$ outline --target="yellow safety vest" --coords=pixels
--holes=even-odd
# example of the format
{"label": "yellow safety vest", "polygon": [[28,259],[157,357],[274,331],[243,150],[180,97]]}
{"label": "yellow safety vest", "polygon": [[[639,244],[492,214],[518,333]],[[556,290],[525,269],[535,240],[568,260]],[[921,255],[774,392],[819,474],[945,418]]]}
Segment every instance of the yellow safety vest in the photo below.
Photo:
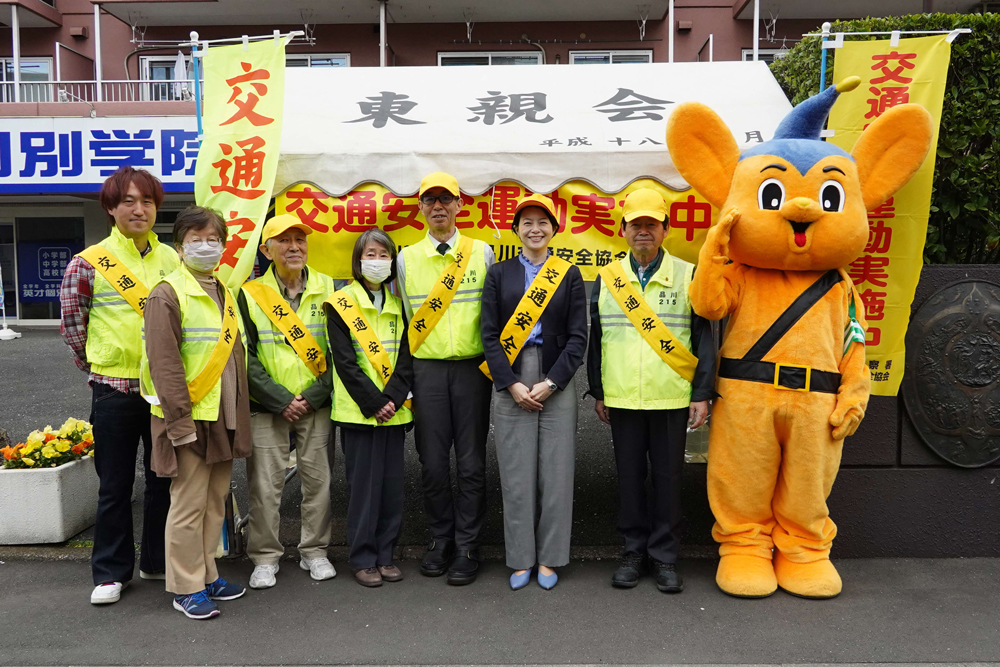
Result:
{"label": "yellow safety vest", "polygon": [[[369,326],[374,327],[383,347],[394,367],[398,357],[399,348],[405,325],[400,298],[384,290],[385,299],[381,312],[377,311],[362,287],[356,282],[352,282],[343,288],[356,302]],[[380,425],[375,418],[365,418],[357,404],[354,402],[338,374],[334,370],[331,419],[337,422],[376,426],[386,426],[410,423],[413,419],[411,410],[404,406],[398,406],[394,418]],[[364,373],[380,388],[384,388],[384,382],[363,351],[356,337],[352,333],[351,340],[354,348],[356,361]]]}
{"label": "yellow safety vest", "polygon": [[[222,332],[222,316],[218,306],[183,265],[161,281],[170,284],[178,299],[181,318],[182,337],[180,351],[185,371],[185,380],[190,385],[206,366]],[[192,419],[204,421],[216,421],[219,417],[222,381],[221,375],[203,399],[192,405]],[[148,358],[143,347],[141,390],[145,398],[155,400],[156,394],[149,371]],[[236,309],[236,300],[226,287],[226,303]],[[162,418],[164,413],[159,405],[154,404],[150,407],[152,414]],[[237,312],[236,318],[244,348],[246,344],[242,323]],[[247,360],[244,353],[243,364]]]}
{"label": "yellow safety vest", "polygon": [[[257,357],[272,379],[294,395],[298,395],[316,381],[316,376],[291,346],[284,335],[272,321],[244,286],[243,290],[247,300],[248,311],[258,333]],[[306,282],[296,314],[316,341],[325,357],[328,347],[325,317],[322,304],[335,290],[332,278],[314,269],[307,270]],[[272,265],[263,276],[251,282],[260,283],[269,287],[280,295],[280,287]]]}
{"label": "yellow safety vest", "polygon": [[[106,376],[121,378],[139,378],[143,346],[142,337],[143,319],[110,282],[95,268],[93,295],[87,330],[86,354],[92,372]],[[151,248],[144,258],[140,255],[133,241],[121,234],[117,227],[113,227],[110,236],[98,244],[112,253],[148,289],[179,267],[179,259],[174,249],[159,242],[155,234],[150,232],[147,237]]]}
{"label": "yellow safety vest", "polygon": [[[635,328],[610,292],[609,287],[602,280],[599,301],[602,358],[601,373],[605,404],[610,407],[637,410],[652,410],[685,408],[690,404],[692,385],[666,364],[646,342]],[[657,315],[684,347],[691,350],[691,307],[688,295],[688,288],[694,269],[693,265],[671,256],[665,252],[660,266],[642,291],[628,255],[620,261],[627,277]]]}
{"label": "yellow safety vest", "polygon": [[[485,243],[476,239],[461,284],[444,315],[414,354],[417,359],[466,359],[481,355],[483,351],[480,329],[481,295],[487,272],[485,261]],[[416,312],[424,302],[443,270],[455,260],[452,248],[442,256],[436,251],[437,242],[428,236],[419,242],[403,249],[405,276],[404,288],[412,310]],[[461,235],[454,240],[456,249]]]}

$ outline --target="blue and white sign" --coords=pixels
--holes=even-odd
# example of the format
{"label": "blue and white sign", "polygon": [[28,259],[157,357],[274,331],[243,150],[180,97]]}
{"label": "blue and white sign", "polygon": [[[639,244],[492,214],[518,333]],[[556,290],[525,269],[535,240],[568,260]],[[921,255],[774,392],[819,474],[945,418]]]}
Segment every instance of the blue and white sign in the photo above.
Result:
{"label": "blue and white sign", "polygon": [[22,303],[33,302],[58,301],[60,285],[67,265],[74,255],[82,251],[84,247],[82,243],[65,243],[56,241],[40,243],[19,243],[17,248],[18,258],[19,298]]}
{"label": "blue and white sign", "polygon": [[145,117],[81,118],[5,118],[0,133],[0,194],[97,193],[106,177],[123,165],[146,169],[162,180],[166,192],[193,192],[193,179],[198,149],[196,119],[192,116],[149,116]]}

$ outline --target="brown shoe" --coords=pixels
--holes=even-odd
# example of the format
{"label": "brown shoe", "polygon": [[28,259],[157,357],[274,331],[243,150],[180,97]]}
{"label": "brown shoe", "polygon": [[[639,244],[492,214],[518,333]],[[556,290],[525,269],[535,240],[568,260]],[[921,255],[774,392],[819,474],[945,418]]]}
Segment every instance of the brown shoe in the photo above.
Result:
{"label": "brown shoe", "polygon": [[402,580],[404,576],[400,569],[395,564],[390,564],[388,565],[379,565],[377,569],[380,574],[383,581],[392,582],[397,582]]}
{"label": "brown shoe", "polygon": [[378,587],[382,585],[383,580],[377,568],[373,567],[355,571],[355,579],[362,585],[368,587]]}

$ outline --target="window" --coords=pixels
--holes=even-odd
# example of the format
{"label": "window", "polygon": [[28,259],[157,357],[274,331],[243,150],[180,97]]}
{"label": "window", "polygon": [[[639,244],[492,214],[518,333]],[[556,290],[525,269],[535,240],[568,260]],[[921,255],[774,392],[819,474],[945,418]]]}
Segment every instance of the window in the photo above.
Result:
{"label": "window", "polygon": [[286,67],[350,67],[350,54],[286,54]]}
{"label": "window", "polygon": [[[783,49],[758,49],[758,60],[769,64],[773,62],[774,60],[782,58],[788,51],[788,49],[781,48]],[[753,61],[753,48],[742,48],[742,61]]]}
{"label": "window", "polygon": [[[140,79],[146,83],[140,84],[139,99],[144,101],[193,100],[193,93],[192,84],[172,83],[178,79],[175,75],[175,67],[177,60],[176,55],[172,57],[166,56],[140,56]],[[194,74],[190,56],[184,55],[186,80],[193,82]],[[204,80],[204,72],[199,70],[200,79]]]}
{"label": "window", "polygon": [[653,59],[653,50],[614,50],[612,51],[570,51],[570,64],[622,64],[651,63]]}
{"label": "window", "polygon": [[[21,102],[42,102],[51,100],[50,85],[41,85],[41,82],[49,82],[52,78],[52,58],[21,58],[20,62]],[[0,58],[0,81],[9,84],[0,86],[0,100],[11,103],[14,99],[13,83],[14,77],[13,58]]]}
{"label": "window", "polygon": [[500,52],[439,52],[438,57],[438,66],[444,66],[519,65],[536,65],[541,63],[541,52],[534,52],[502,51]]}

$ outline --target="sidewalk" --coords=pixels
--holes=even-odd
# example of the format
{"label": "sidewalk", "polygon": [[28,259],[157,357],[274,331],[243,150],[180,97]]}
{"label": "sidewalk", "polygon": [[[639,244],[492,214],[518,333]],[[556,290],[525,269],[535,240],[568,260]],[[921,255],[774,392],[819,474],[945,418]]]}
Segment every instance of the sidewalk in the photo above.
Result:
{"label": "sidewalk", "polygon": [[[401,563],[407,579],[375,590],[357,586],[347,565],[339,561],[337,579],[315,583],[292,562],[283,562],[275,589],[248,592],[241,600],[220,603],[222,616],[207,622],[190,621],[172,609],[160,582],[135,581],[118,604],[98,608],[89,604],[90,578],[87,563],[8,561],[0,567],[0,664],[75,665],[286,664],[625,664],[956,663],[1000,661],[1000,560],[847,559],[838,561],[846,592],[832,601],[805,601],[780,592],[765,600],[740,600],[724,596],[713,583],[715,561],[698,559],[681,562],[687,590],[673,597],[658,592],[648,577],[634,590],[613,590],[608,583],[614,564],[607,561],[575,561],[561,571],[561,583],[549,593],[534,585],[513,593],[507,585],[508,570],[498,561],[488,561],[478,582],[466,587],[448,587],[443,580],[420,577],[414,560]],[[248,562],[220,562],[223,576],[245,584],[251,568]]]}

